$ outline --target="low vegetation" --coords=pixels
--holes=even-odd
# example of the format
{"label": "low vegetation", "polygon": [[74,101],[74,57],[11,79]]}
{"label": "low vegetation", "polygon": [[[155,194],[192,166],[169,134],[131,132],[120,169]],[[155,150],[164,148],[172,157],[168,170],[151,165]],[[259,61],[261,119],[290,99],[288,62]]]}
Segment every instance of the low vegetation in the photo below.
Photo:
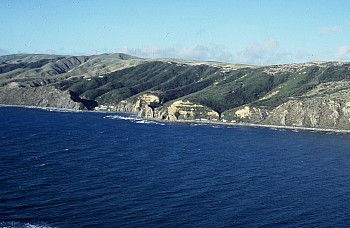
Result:
{"label": "low vegetation", "polygon": [[[123,100],[138,96],[145,93],[150,93],[160,97],[161,105],[165,105],[169,102],[180,99],[204,105],[216,111],[220,114],[226,111],[249,104],[259,107],[265,107],[272,109],[290,99],[303,96],[322,84],[342,81],[346,82],[350,81],[350,63],[314,63],[259,67],[232,65],[212,62],[199,63],[174,60],[146,60],[122,54],[103,54],[105,55],[75,57],[69,56],[41,55],[12,55],[0,57],[0,88],[16,87],[21,88],[47,86],[52,86],[63,91],[70,91],[82,99],[94,101],[104,105],[115,105]],[[341,86],[342,90],[348,89],[349,82],[345,88]]]}

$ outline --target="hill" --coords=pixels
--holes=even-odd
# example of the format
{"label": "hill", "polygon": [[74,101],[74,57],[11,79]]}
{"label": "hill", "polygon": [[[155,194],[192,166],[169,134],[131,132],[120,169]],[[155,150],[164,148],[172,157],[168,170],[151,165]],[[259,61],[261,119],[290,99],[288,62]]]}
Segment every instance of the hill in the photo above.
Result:
{"label": "hill", "polygon": [[24,105],[78,109],[121,111],[137,113],[143,117],[169,121],[212,121],[228,123],[250,123],[268,125],[291,126],[350,130],[350,63],[342,62],[316,62],[256,67],[258,66],[239,65],[215,62],[202,62],[167,59],[144,59],[117,53],[88,56],[28,55],[16,55],[0,56],[0,104]]}

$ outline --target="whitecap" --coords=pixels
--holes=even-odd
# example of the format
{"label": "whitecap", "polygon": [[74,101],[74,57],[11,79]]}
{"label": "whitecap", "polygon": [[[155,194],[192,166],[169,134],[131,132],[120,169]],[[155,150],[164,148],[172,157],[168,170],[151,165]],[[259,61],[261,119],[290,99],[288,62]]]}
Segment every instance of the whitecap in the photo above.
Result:
{"label": "whitecap", "polygon": [[162,123],[153,121],[143,120],[138,120],[140,121],[136,121],[136,123],[143,124],[152,124],[164,126],[166,124]]}
{"label": "whitecap", "polygon": [[52,227],[42,223],[38,224],[23,223],[19,222],[0,222],[0,227],[3,228],[52,228]]}
{"label": "whitecap", "polygon": [[[46,163],[43,163],[35,165],[35,167],[43,167],[47,165]],[[0,226],[0,228],[1,228],[1,227]]]}
{"label": "whitecap", "polygon": [[114,115],[108,115],[102,118],[112,119],[116,119],[127,120],[137,120],[137,118],[128,116]]}
{"label": "whitecap", "polygon": [[225,126],[215,125],[209,125],[213,128],[225,128]]}
{"label": "whitecap", "polygon": [[138,120],[134,123],[141,124],[156,124],[156,122],[143,120]]}
{"label": "whitecap", "polygon": [[146,120],[139,118],[134,117],[136,116],[129,116],[113,115],[109,115],[102,118],[111,119],[115,119],[131,121],[131,122],[139,124],[151,124],[164,125],[166,124],[154,121]]}

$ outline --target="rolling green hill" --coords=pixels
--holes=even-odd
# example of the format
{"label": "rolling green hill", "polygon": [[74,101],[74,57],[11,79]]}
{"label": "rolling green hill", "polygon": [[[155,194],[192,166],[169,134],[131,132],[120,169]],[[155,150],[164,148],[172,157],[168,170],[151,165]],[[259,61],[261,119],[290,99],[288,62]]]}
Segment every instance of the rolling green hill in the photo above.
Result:
{"label": "rolling green hill", "polygon": [[317,62],[257,67],[257,66],[240,65],[212,62],[203,62],[162,59],[156,60],[139,58],[118,53],[90,56],[24,55],[16,55],[0,56],[0,104],[24,105],[78,109],[122,111],[136,113],[144,117],[170,121],[212,121],[230,123],[247,123],[318,128],[343,129],[350,129],[350,63],[340,62]]}

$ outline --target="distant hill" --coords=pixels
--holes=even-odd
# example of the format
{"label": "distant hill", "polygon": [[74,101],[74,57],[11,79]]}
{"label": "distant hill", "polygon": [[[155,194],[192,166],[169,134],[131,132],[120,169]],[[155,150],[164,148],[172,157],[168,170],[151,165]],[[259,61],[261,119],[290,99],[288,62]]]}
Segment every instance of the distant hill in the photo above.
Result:
{"label": "distant hill", "polygon": [[28,54],[0,56],[0,103],[11,105],[29,105],[33,106],[132,112],[144,117],[167,121],[206,121],[229,123],[252,123],[257,124],[350,130],[350,62],[316,62],[268,66],[261,67],[214,62],[185,61],[172,59],[145,59],[119,53],[85,56],[33,55]]}

